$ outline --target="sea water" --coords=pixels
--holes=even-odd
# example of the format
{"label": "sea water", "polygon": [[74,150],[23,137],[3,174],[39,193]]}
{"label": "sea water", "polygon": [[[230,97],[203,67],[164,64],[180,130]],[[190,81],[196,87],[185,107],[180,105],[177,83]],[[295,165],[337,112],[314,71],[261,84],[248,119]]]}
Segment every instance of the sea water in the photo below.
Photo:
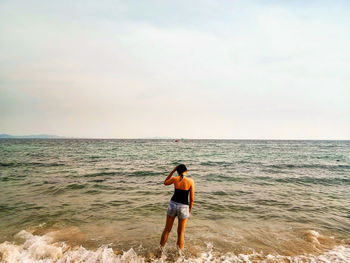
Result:
{"label": "sea water", "polygon": [[[36,139],[0,139],[0,262],[213,262],[350,262],[350,141],[190,140],[142,140]],[[163,257],[157,257],[157,250],[166,219],[166,209],[175,187],[163,185],[164,179],[175,166],[182,163],[188,167],[187,176],[195,180],[195,194],[193,210],[185,231],[184,257],[178,257],[176,252],[177,218],[170,234]]]}

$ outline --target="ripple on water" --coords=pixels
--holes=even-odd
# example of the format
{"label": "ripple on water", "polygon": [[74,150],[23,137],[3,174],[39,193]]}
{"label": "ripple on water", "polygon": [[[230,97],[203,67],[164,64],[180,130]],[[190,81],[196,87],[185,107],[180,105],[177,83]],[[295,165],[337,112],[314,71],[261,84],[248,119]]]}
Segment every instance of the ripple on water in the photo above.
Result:
{"label": "ripple on water", "polygon": [[83,192],[90,195],[94,195],[102,193],[100,190],[89,190],[87,191]]}
{"label": "ripple on water", "polygon": [[84,177],[92,177],[107,176],[111,176],[116,175],[119,173],[117,172],[113,171],[111,172],[102,172],[87,174],[84,175]]}
{"label": "ripple on water", "polygon": [[89,180],[89,182],[93,182],[100,183],[104,182],[106,179],[96,179],[94,180]]}
{"label": "ripple on water", "polygon": [[162,172],[146,171],[133,171],[135,172],[128,173],[127,176],[143,177],[152,176],[161,176],[165,174]]}
{"label": "ripple on water", "polygon": [[283,183],[299,184],[304,185],[322,185],[326,186],[337,185],[350,185],[350,177],[339,177],[323,178],[307,176],[304,176],[300,177],[290,177],[278,178],[274,179],[276,182]]}
{"label": "ripple on water", "polygon": [[93,187],[96,188],[104,190],[116,190],[116,187],[115,187],[111,185],[95,184],[94,183]]}
{"label": "ripple on water", "polygon": [[70,189],[74,189],[72,190],[78,189],[82,189],[86,187],[86,186],[87,185],[74,183],[69,185],[65,188]]}
{"label": "ripple on water", "polygon": [[41,162],[0,162],[0,167],[14,167],[29,166],[46,167],[64,166],[65,166],[65,163],[55,162],[47,162],[49,163]]}

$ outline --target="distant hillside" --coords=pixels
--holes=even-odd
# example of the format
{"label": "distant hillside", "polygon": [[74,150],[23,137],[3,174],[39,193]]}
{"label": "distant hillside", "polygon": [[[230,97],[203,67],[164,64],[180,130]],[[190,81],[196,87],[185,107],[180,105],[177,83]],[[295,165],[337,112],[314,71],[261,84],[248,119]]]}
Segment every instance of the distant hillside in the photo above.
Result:
{"label": "distant hillside", "polygon": [[54,135],[41,134],[37,135],[23,135],[19,136],[6,134],[0,134],[0,139],[7,138],[38,138],[42,139],[59,138],[65,138],[60,136]]}

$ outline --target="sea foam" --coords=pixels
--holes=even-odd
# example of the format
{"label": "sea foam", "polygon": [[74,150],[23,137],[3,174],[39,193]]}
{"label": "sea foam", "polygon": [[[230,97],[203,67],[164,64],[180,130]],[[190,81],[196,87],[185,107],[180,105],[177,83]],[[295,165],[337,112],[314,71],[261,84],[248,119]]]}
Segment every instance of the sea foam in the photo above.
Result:
{"label": "sea foam", "polygon": [[[165,255],[161,258],[150,257],[146,258],[139,255],[131,248],[121,254],[115,254],[112,248],[107,245],[100,246],[97,250],[91,250],[87,249],[82,246],[71,247],[64,242],[54,242],[54,231],[43,235],[35,235],[27,231],[22,230],[15,236],[23,241],[17,244],[17,243],[6,241],[0,244],[0,261],[6,263],[16,263],[20,262],[29,263],[75,263],[79,262],[96,263],[143,262],[170,262]],[[178,258],[174,260],[177,262],[230,262],[245,263],[260,262],[265,263],[290,262],[294,263],[305,262],[316,263],[320,262],[325,263],[345,263],[350,262],[350,248],[343,246],[336,246],[332,249],[320,255],[302,255],[292,256],[264,254],[260,253],[242,254],[226,253],[221,255],[214,251],[212,244],[208,243],[206,248],[199,257],[193,258]],[[174,261],[173,257],[169,257]]]}

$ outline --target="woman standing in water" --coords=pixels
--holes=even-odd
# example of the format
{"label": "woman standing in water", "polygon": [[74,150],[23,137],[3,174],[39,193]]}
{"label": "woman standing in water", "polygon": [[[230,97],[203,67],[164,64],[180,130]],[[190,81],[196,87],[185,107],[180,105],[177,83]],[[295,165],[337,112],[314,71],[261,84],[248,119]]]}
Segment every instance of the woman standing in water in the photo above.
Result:
{"label": "woman standing in water", "polygon": [[[177,231],[178,235],[177,244],[177,248],[180,255],[184,244],[184,233],[187,221],[191,213],[193,205],[194,195],[194,181],[190,178],[185,177],[187,173],[187,169],[184,164],[180,164],[172,170],[165,180],[163,185],[169,185],[174,184],[175,191],[170,201],[167,211],[166,225],[162,234],[160,242],[160,249],[162,253],[173,225],[175,217],[178,216],[178,227]],[[178,176],[172,177],[172,174],[177,170]],[[190,201],[188,200],[190,195]]]}

